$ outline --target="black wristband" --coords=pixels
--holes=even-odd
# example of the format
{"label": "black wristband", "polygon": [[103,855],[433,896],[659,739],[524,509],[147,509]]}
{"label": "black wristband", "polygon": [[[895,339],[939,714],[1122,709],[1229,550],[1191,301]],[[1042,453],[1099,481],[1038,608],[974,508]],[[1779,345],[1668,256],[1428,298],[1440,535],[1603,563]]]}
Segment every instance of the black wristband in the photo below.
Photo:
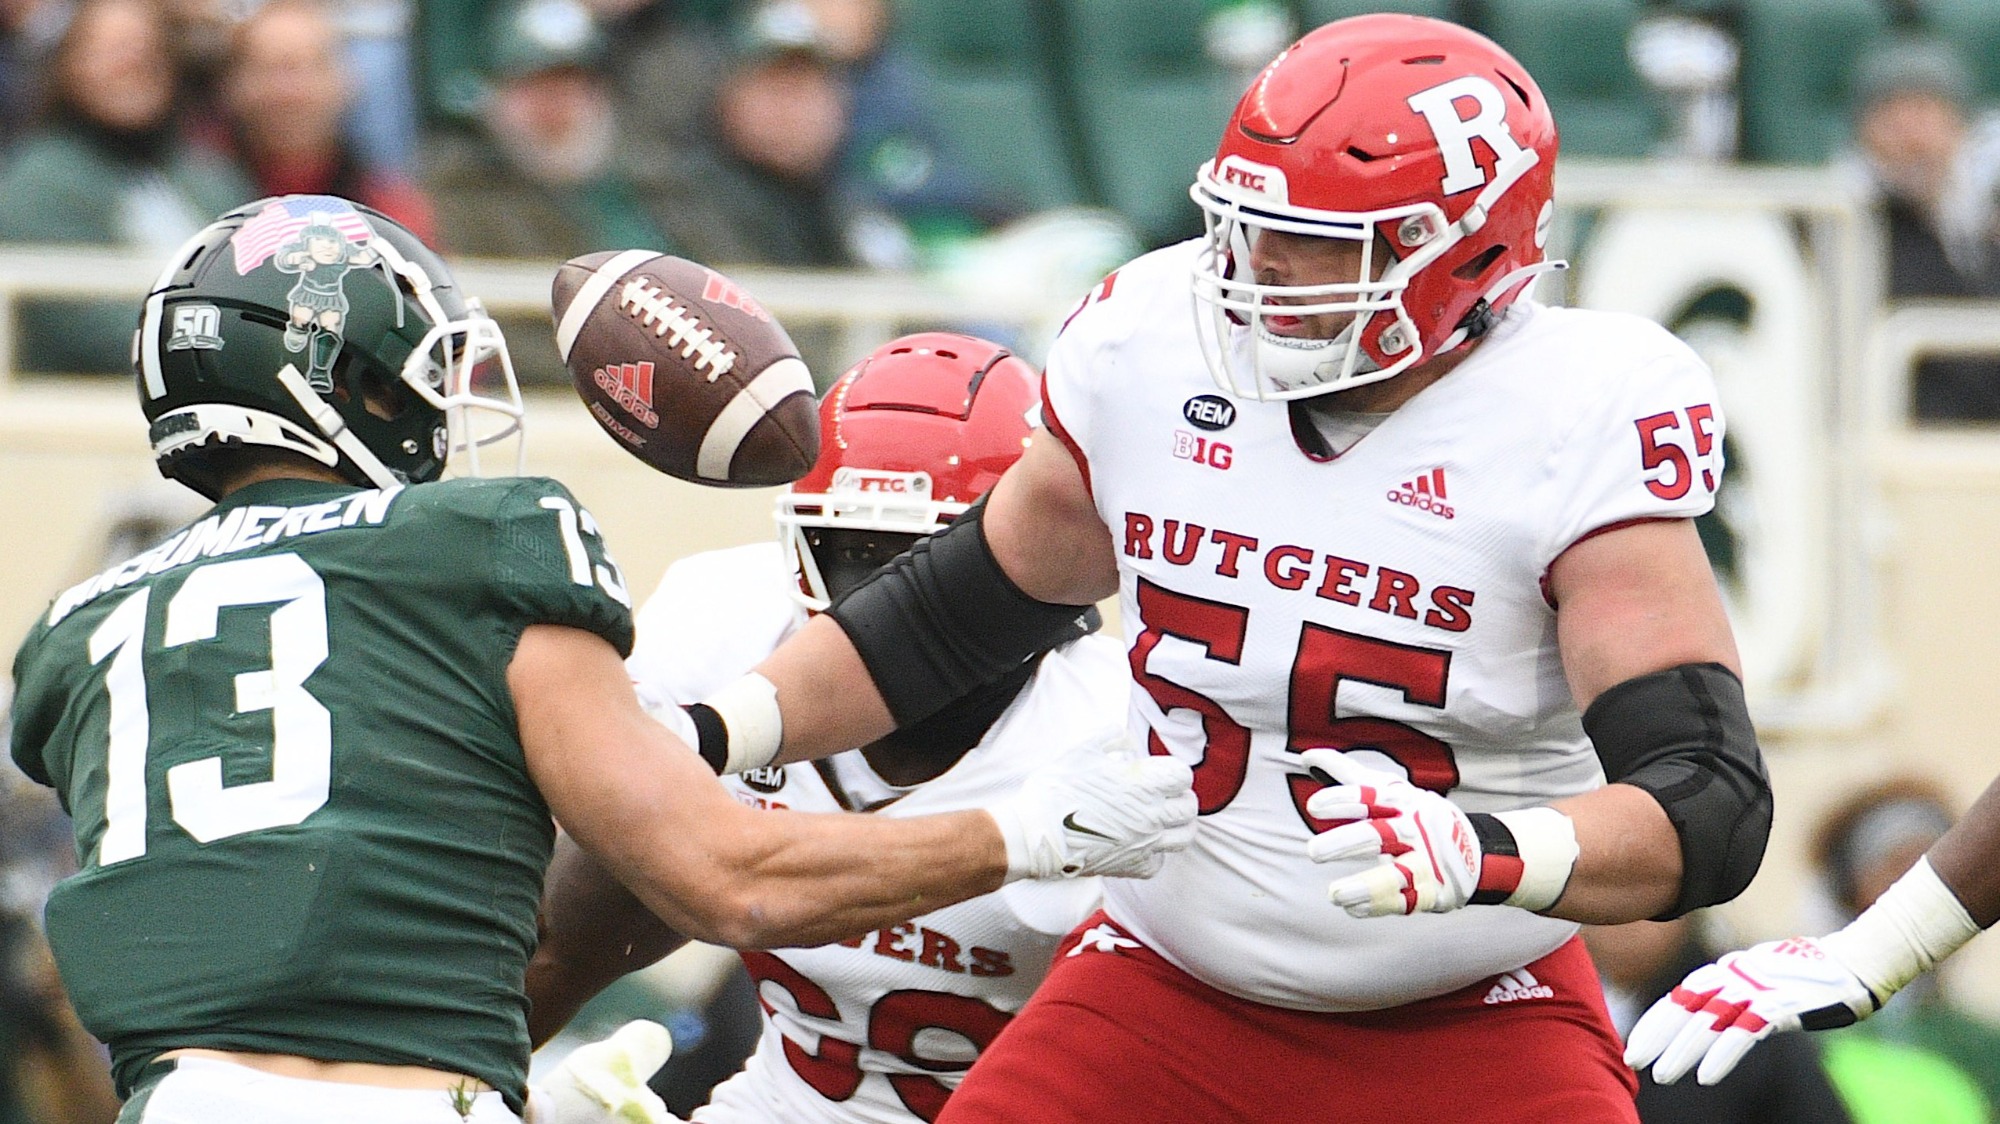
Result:
{"label": "black wristband", "polygon": [[[1502,905],[1518,887],[1520,880],[1520,866],[1518,842],[1507,824],[1490,813],[1468,813],[1482,856],[1482,874],[1479,885],[1467,901],[1472,905]],[[1488,874],[1492,868],[1511,868],[1512,877],[1504,880],[1489,879]]]}
{"label": "black wristband", "polygon": [[683,706],[695,726],[697,737],[697,751],[718,775],[722,774],[728,759],[728,728],[714,709],[704,702]]}

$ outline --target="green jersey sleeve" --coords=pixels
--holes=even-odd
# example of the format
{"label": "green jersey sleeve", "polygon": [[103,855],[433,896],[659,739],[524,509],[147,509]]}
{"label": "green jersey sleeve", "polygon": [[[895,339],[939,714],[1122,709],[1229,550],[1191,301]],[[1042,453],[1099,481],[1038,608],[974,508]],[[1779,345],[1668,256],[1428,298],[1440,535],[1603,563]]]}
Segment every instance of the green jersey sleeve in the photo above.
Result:
{"label": "green jersey sleeve", "polygon": [[[29,778],[42,785],[55,784],[39,749],[47,740],[45,732],[49,724],[48,717],[41,713],[42,707],[35,705],[37,697],[25,695],[16,699],[14,709],[9,718],[11,755],[17,767]],[[45,627],[39,619],[15,656],[12,679],[17,684],[23,682],[25,669],[33,664],[38,640],[45,634]]]}
{"label": "green jersey sleeve", "polygon": [[594,519],[561,483],[548,478],[522,478],[506,482],[488,525],[494,538],[491,556],[493,595],[501,599],[501,612],[525,623],[551,623],[584,629],[605,638],[623,657],[630,654],[634,637],[631,602],[621,571],[612,559]]}

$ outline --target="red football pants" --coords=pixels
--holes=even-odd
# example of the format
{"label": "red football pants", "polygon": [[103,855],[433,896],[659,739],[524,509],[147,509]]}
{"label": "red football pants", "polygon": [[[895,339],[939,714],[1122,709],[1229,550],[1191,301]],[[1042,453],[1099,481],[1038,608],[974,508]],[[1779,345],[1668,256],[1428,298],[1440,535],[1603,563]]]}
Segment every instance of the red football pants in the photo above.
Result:
{"label": "red football pants", "polygon": [[1311,1013],[1253,1003],[1207,987],[1142,946],[1068,954],[1084,930],[1108,920],[1099,912],[1070,935],[1058,952],[1051,973],[1024,1009],[985,1051],[947,1104],[938,1124],[1164,1124],[1168,1122],[1338,1121],[1342,1124],[1637,1124],[1635,1074],[1621,1062],[1622,1046],[1607,1014],[1595,969],[1579,939],[1526,967],[1538,987],[1495,990],[1496,979],[1398,1008],[1354,1014]]}

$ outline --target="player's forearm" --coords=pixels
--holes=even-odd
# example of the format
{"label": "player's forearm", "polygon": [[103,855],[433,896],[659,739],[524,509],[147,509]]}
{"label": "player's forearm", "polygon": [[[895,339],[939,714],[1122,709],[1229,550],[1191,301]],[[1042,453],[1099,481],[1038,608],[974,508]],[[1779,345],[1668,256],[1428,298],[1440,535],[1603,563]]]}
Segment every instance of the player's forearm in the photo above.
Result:
{"label": "player's forearm", "polygon": [[845,632],[832,619],[817,615],[755,670],[775,685],[783,719],[783,735],[777,764],[813,759],[872,742],[894,729],[894,721],[867,668]]}
{"label": "player's forearm", "polygon": [[559,839],[547,878],[539,917],[540,941],[527,969],[526,988],[530,1001],[529,1032],[537,1047],[563,1027],[585,1003],[622,976],[653,964],[684,943],[686,938],[672,930],[567,835]]}
{"label": "player's forearm", "polygon": [[1568,884],[1549,915],[1590,924],[1616,924],[1655,917],[1666,911],[1676,900],[1682,871],[1679,838],[1661,806],[1645,791],[1615,783],[1583,795],[1556,802],[1553,806],[1571,817],[1575,827],[1579,853]]}
{"label": "player's forearm", "polygon": [[2000,920],[2000,866],[1993,857],[2000,854],[2000,779],[1988,786],[1971,807],[1931,848],[1928,859],[1938,876],[1959,900],[1974,923],[1983,929]]}
{"label": "player's forearm", "polygon": [[700,914],[690,935],[738,949],[822,944],[858,935],[1000,888],[1009,867],[1006,847],[994,818],[979,810],[910,818],[763,811],[750,814],[727,832],[714,832],[699,890],[656,902],[641,894],[670,918],[683,902],[700,901]]}

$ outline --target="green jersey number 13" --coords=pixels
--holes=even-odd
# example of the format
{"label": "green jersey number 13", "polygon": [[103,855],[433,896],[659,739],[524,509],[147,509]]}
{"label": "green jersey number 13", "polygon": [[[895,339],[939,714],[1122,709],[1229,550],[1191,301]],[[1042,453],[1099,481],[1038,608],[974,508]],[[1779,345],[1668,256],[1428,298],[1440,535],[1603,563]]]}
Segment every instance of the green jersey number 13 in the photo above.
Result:
{"label": "green jersey number 13", "polygon": [[[219,755],[176,764],[166,774],[171,817],[196,840],[203,843],[272,827],[296,825],[326,803],[330,792],[332,739],[330,713],[303,685],[329,654],[325,588],[322,579],[299,555],[285,554],[210,564],[193,571],[167,605],[161,646],[167,649],[214,638],[221,608],[277,603],[269,618],[271,667],[234,676],[237,714],[268,710],[272,713],[271,780],[225,787]],[[119,604],[90,637],[88,651],[93,665],[111,660],[105,681],[110,705],[104,830],[96,861],[101,868],[146,854],[147,814],[146,763],[151,731],[142,651],[151,589],[142,589]]]}

